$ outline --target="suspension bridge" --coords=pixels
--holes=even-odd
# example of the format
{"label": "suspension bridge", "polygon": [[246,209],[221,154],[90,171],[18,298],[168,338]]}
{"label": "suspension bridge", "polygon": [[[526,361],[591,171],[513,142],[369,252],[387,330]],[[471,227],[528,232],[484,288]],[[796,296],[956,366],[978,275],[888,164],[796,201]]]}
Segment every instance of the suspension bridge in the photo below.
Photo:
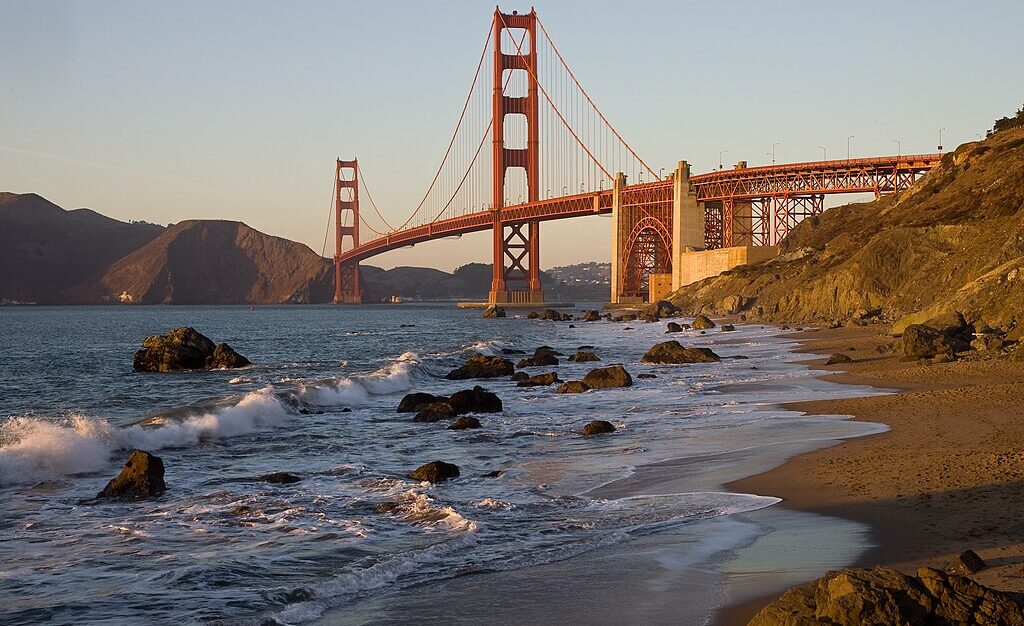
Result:
{"label": "suspension bridge", "polygon": [[[506,14],[496,10],[452,137],[424,194],[403,222],[390,222],[377,207],[355,160],[337,160],[332,205],[335,235],[335,302],[360,303],[359,263],[382,253],[432,240],[487,230],[492,231],[493,271],[488,302],[531,305],[545,302],[540,277],[540,224],[546,221],[604,214],[612,214],[612,303],[641,302],[650,295],[655,276],[671,277],[671,289],[680,287],[682,255],[690,251],[747,246],[774,246],[802,219],[823,212],[825,195],[870,192],[877,196],[905,189],[938,163],[942,154],[901,155],[749,167],[742,161],[736,167],[693,176],[684,160],[671,172],[655,171],[614,128],[574,75],[535,11]],[[359,211],[364,196],[373,212]]]}

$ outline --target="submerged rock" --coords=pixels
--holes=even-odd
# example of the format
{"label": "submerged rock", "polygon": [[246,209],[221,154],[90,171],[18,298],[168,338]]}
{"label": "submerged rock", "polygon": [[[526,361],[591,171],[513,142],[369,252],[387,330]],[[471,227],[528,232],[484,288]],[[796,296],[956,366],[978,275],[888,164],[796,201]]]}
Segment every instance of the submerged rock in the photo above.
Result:
{"label": "submerged rock", "polygon": [[582,430],[582,434],[586,436],[610,433],[615,431],[615,427],[610,422],[603,420],[594,420],[585,425]]}
{"label": "submerged rock", "polygon": [[695,363],[716,362],[721,360],[719,356],[708,348],[684,348],[676,339],[657,344],[648,350],[640,362],[644,363],[661,364],[684,364]]}
{"label": "submerged rock", "polygon": [[600,361],[600,358],[594,352],[581,350],[570,356],[568,360],[572,362],[589,362]]}
{"label": "submerged rock", "polygon": [[276,484],[293,484],[301,481],[301,478],[293,474],[286,472],[276,472],[260,476],[258,480],[265,482]]}
{"label": "submerged rock", "polygon": [[190,327],[180,327],[169,332],[165,335],[155,335],[147,337],[143,342],[140,350],[136,351],[133,357],[133,371],[164,372],[204,369],[219,369],[243,367],[251,364],[249,360],[237,353],[226,343],[214,344],[212,340]]}
{"label": "submerged rock", "polygon": [[450,430],[475,429],[481,427],[481,423],[477,418],[469,416],[461,416],[452,424],[447,428]]}
{"label": "submerged rock", "polygon": [[164,480],[164,466],[160,458],[148,452],[140,450],[134,450],[127,460],[119,475],[108,482],[104,489],[98,494],[96,498],[111,498],[132,499],[147,498],[161,494],[167,489]]}
{"label": "submerged rock", "polygon": [[582,382],[592,389],[627,387],[632,386],[632,378],[622,365],[613,365],[608,367],[594,369],[587,373]]}
{"label": "submerged rock", "polygon": [[496,356],[476,354],[465,361],[464,365],[447,373],[446,378],[454,380],[481,378],[490,378],[511,375],[514,370],[513,363],[509,360]]}
{"label": "submerged rock", "polygon": [[474,412],[501,412],[503,408],[501,399],[495,394],[479,386],[475,386],[473,389],[458,391],[450,396],[449,403],[455,411],[455,415]]}
{"label": "submerged rock", "polygon": [[575,380],[571,380],[562,384],[556,388],[556,393],[564,394],[569,393],[584,393],[590,389],[589,385],[580,381]]}
{"label": "submerged rock", "polygon": [[505,309],[492,304],[486,307],[482,315],[483,318],[506,318],[506,313]]}
{"label": "submerged rock", "polygon": [[426,464],[419,467],[408,474],[408,477],[414,480],[425,481],[435,483],[458,477],[461,471],[457,465],[441,461],[434,461]]}

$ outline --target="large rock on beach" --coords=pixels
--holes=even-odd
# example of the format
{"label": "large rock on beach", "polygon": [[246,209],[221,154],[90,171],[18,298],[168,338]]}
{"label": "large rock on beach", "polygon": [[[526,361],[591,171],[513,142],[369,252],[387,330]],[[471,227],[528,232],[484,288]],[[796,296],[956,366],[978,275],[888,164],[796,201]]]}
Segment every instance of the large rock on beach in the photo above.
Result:
{"label": "large rock on beach", "polygon": [[436,402],[446,402],[448,398],[423,392],[414,392],[404,396],[398,405],[397,412],[417,412],[427,405]]}
{"label": "large rock on beach", "polygon": [[957,352],[965,350],[969,347],[960,340],[946,335],[935,329],[922,324],[913,324],[906,327],[900,339],[895,345],[895,352],[905,360],[913,360],[921,358],[930,358],[940,354],[952,356]]}
{"label": "large rock on beach", "polygon": [[830,572],[813,582],[787,590],[782,596],[765,607],[749,622],[748,626],[864,626],[891,625],[952,626],[997,625],[1007,626],[1024,624],[1024,605],[1018,596],[985,587],[966,577],[925,567],[917,569],[917,577],[906,575],[893,568],[879,566],[871,570],[857,568]]}
{"label": "large rock on beach", "polygon": [[652,314],[656,317],[670,317],[680,313],[679,307],[667,300],[659,300],[652,308]]}
{"label": "large rock on beach", "polygon": [[496,394],[476,385],[473,389],[459,391],[451,395],[448,402],[454,410],[456,415],[475,412],[486,413],[500,412],[504,409],[501,400]]}
{"label": "large rock on beach", "polygon": [[587,436],[610,433],[615,431],[614,425],[607,421],[603,420],[594,420],[585,425],[582,430],[582,435]]}
{"label": "large rock on beach", "polygon": [[687,348],[683,346],[675,339],[657,344],[648,350],[640,362],[656,364],[681,364],[715,362],[720,361],[721,357],[708,348]]}
{"label": "large rock on beach", "polygon": [[505,309],[492,304],[485,308],[482,317],[485,318],[506,318],[506,313]]}
{"label": "large rock on beach", "polygon": [[133,371],[164,372],[204,369],[218,369],[242,367],[250,365],[250,361],[236,352],[226,343],[217,344],[191,327],[181,327],[162,335],[149,336],[143,341],[141,349],[135,352],[133,359]]}
{"label": "large rock on beach", "polygon": [[714,322],[704,315],[697,315],[692,324],[692,328],[698,330],[704,330],[714,328],[717,326]]}
{"label": "large rock on beach", "polygon": [[591,389],[588,384],[573,379],[562,384],[556,388],[556,393],[564,394],[583,393]]}
{"label": "large rock on beach", "polygon": [[101,498],[139,499],[159,495],[167,489],[164,480],[164,466],[162,460],[148,452],[136,449],[128,458],[122,470],[117,477],[109,481],[105,487],[96,497]]}
{"label": "large rock on beach", "polygon": [[614,365],[606,367],[594,369],[587,373],[582,382],[590,388],[594,389],[628,387],[632,385],[632,378],[622,365]]}
{"label": "large rock on beach", "polygon": [[460,470],[457,465],[441,461],[434,461],[421,466],[409,473],[409,478],[416,480],[437,483],[460,476]]}
{"label": "large rock on beach", "polygon": [[464,365],[446,374],[446,379],[458,380],[480,378],[491,378],[510,375],[515,371],[512,361],[497,356],[476,354],[465,361]]}

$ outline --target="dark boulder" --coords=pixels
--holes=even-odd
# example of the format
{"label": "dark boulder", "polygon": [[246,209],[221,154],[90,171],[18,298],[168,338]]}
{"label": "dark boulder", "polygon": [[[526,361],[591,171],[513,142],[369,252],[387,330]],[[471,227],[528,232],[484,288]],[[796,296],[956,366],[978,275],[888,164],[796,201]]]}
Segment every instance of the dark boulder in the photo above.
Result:
{"label": "dark boulder", "polygon": [[516,371],[510,378],[511,381],[518,382],[527,380],[531,377],[528,373],[521,371]]}
{"label": "dark boulder", "polygon": [[709,348],[684,348],[678,341],[672,340],[657,344],[647,351],[640,362],[656,364],[681,364],[715,362],[720,361],[720,357]]}
{"label": "dark boulder", "polygon": [[720,330],[722,332],[733,332],[736,330],[734,325],[728,324],[723,324]]}
{"label": "dark boulder", "polygon": [[589,390],[590,388],[587,384],[580,381],[571,380],[562,384],[556,388],[556,393],[564,394],[583,393]]}
{"label": "dark boulder", "polygon": [[518,382],[518,387],[548,386],[560,381],[556,372],[550,372],[548,373],[531,376],[526,380]]}
{"label": "dark boulder", "polygon": [[577,347],[577,351],[591,350],[595,350],[595,346],[591,345],[582,345]]}
{"label": "dark boulder", "polygon": [[447,428],[450,430],[476,429],[481,427],[481,423],[477,418],[469,416],[461,416],[452,424]]}
{"label": "dark boulder", "polygon": [[932,318],[924,322],[923,325],[933,329],[948,337],[959,337],[968,330],[968,325],[962,314],[958,311],[953,311]]}
{"label": "dark boulder", "polygon": [[548,308],[543,310],[543,311],[540,315],[540,319],[552,321],[563,321],[564,317],[563,314],[553,309]]}
{"label": "dark boulder", "polygon": [[448,402],[439,401],[427,404],[421,407],[412,421],[415,422],[435,422],[454,417],[456,413],[452,405]]}
{"label": "dark boulder", "polygon": [[133,499],[152,497],[163,493],[166,489],[164,478],[164,467],[161,459],[148,452],[136,449],[128,458],[118,476],[109,481],[103,490],[98,494],[96,498],[110,498]]}
{"label": "dark boulder", "polygon": [[451,371],[446,375],[446,379],[458,380],[480,378],[491,378],[510,375],[514,372],[513,363],[509,360],[496,356],[477,354],[467,359],[463,366]]}
{"label": "dark boulder", "polygon": [[833,353],[828,359],[825,363],[825,365],[829,365],[845,363],[852,363],[853,359],[849,356],[845,354],[841,353]]}
{"label": "dark boulder", "polygon": [[243,367],[251,364],[248,359],[240,355],[224,342],[216,346],[211,340],[191,327],[181,327],[171,331],[165,335],[155,335],[148,337],[143,341],[141,349],[135,352],[133,359],[133,371],[165,372],[204,369],[217,369]]}
{"label": "dark boulder", "polygon": [[409,473],[408,477],[415,480],[437,483],[457,477],[461,474],[458,465],[448,463],[441,461],[434,461],[423,465]]}
{"label": "dark boulder", "polygon": [[506,313],[505,309],[492,304],[488,306],[484,309],[482,317],[485,318],[506,318]]}
{"label": "dark boulder", "polygon": [[404,396],[398,405],[397,412],[417,412],[430,403],[447,401],[447,398],[423,392],[414,392]]}
{"label": "dark boulder", "polygon": [[525,316],[529,319],[537,319],[541,316],[535,311],[531,311]]}
{"label": "dark boulder", "polygon": [[274,484],[293,484],[301,481],[300,477],[287,472],[276,472],[260,476],[257,480]]}
{"label": "dark boulder", "polygon": [[554,350],[548,347],[545,346],[537,348],[532,357],[521,359],[515,366],[519,368],[558,365],[559,361]]}
{"label": "dark boulder", "polygon": [[956,352],[966,350],[968,345],[957,339],[949,337],[930,327],[923,325],[909,325],[904,329],[902,337],[895,343],[895,352],[905,360],[915,360],[921,358],[930,358],[942,353],[952,357]]}
{"label": "dark boulder", "polygon": [[660,321],[660,318],[655,315],[647,313],[641,316],[642,321],[646,323],[655,323]]}
{"label": "dark boulder", "polygon": [[673,322],[668,322],[666,333],[673,333],[680,332],[684,329],[679,323]]}
{"label": "dark boulder", "polygon": [[599,321],[601,318],[600,312],[596,310],[585,310],[581,318],[582,321],[587,322]]}
{"label": "dark boulder", "polygon": [[501,399],[495,394],[479,386],[472,389],[459,391],[450,396],[449,403],[455,411],[456,415],[475,412],[486,413],[501,412],[503,408]]}
{"label": "dark boulder", "polygon": [[607,421],[603,420],[594,420],[585,425],[582,430],[582,435],[587,436],[610,433],[615,431],[614,425]]}
{"label": "dark boulder", "polygon": [[637,375],[638,380],[639,379],[654,379],[658,377],[654,374],[650,373],[641,373]]}
{"label": "dark boulder", "polygon": [[581,350],[570,356],[568,360],[572,362],[589,362],[600,361],[600,359],[593,351],[583,351]]}
{"label": "dark boulder", "polygon": [[986,568],[987,564],[977,553],[969,549],[960,554],[953,562],[952,567],[955,573],[967,575],[974,574]]}
{"label": "dark boulder", "polygon": [[622,365],[613,365],[608,367],[592,369],[584,378],[582,382],[592,389],[627,387],[632,386],[632,378]]}
{"label": "dark boulder", "polygon": [[707,317],[703,315],[698,315],[694,320],[692,324],[692,328],[699,330],[704,330],[713,328],[717,327],[715,323]]}
{"label": "dark boulder", "polygon": [[658,317],[670,317],[680,313],[680,309],[670,301],[666,300],[661,300],[654,304],[652,314]]}
{"label": "dark boulder", "polygon": [[504,470],[493,470],[480,475],[481,478],[496,478],[500,477],[504,474]]}

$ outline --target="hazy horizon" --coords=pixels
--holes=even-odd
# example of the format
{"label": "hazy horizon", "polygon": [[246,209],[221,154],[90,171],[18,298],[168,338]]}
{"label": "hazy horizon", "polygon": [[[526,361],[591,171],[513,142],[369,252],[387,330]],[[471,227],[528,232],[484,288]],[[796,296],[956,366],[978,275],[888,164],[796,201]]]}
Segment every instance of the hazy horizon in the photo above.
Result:
{"label": "hazy horizon", "polygon": [[[198,218],[240,220],[264,232],[303,242],[321,253],[327,224],[334,159],[356,157],[382,211],[390,219],[401,220],[417,202],[439,161],[467,88],[494,8],[492,3],[441,1],[424,10],[411,3],[244,3],[0,2],[0,74],[8,78],[0,104],[0,191],[35,192],[67,208],[89,207],[111,217],[165,223]],[[851,157],[935,151],[940,127],[947,150],[979,137],[996,119],[1021,107],[1024,46],[1018,34],[1024,15],[1020,3],[991,1],[974,4],[970,15],[951,2],[865,3],[823,6],[811,2],[698,4],[589,2],[537,3],[537,11],[574,72],[615,126],[655,169],[688,159],[697,174],[731,162],[764,164],[774,143],[778,162],[804,161],[846,157],[847,137],[851,135]],[[595,217],[542,224],[542,267],[608,259],[610,220]],[[469,262],[490,262],[490,235],[481,233],[390,252],[368,262],[378,266],[421,265],[449,270]],[[529,5],[501,4],[504,11],[529,10]]]}

